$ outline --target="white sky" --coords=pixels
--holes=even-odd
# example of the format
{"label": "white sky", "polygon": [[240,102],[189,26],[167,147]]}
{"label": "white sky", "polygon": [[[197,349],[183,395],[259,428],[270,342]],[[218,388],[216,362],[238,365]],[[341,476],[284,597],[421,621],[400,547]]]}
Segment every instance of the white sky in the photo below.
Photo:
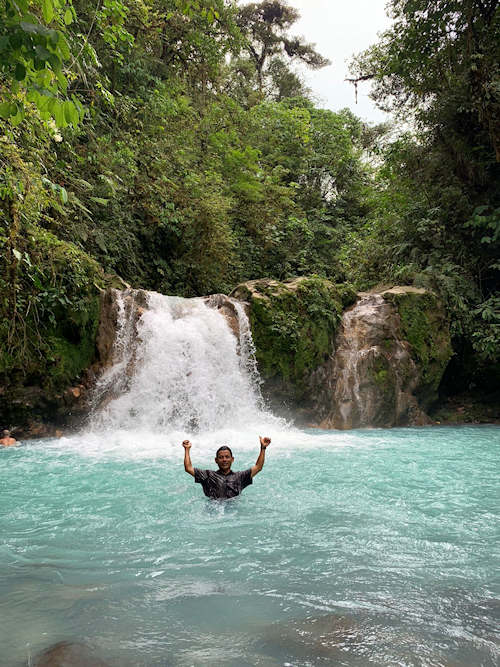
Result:
{"label": "white sky", "polygon": [[343,80],[349,76],[348,65],[351,56],[365,49],[378,41],[377,34],[390,27],[390,20],[385,13],[386,0],[287,0],[289,4],[300,11],[302,18],[290,29],[290,34],[303,36],[306,42],[315,44],[318,52],[331,61],[332,65],[316,71],[300,68],[307,85],[311,88],[318,105],[336,111],[347,106],[359,117],[368,122],[381,122],[388,116],[377,109],[368,96],[370,86],[369,82],[359,84],[358,89],[358,103],[355,104],[354,86]]}

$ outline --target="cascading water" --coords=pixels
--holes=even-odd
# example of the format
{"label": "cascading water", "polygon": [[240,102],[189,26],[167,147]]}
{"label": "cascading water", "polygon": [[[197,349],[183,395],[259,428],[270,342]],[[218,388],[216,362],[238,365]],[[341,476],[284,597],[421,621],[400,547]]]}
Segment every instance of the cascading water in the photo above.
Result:
{"label": "cascading water", "polygon": [[231,303],[238,321],[239,335],[235,336],[225,318],[217,309],[206,304],[203,298],[186,299],[139,291],[115,292],[117,325],[111,365],[105,371],[96,385],[94,406],[90,421],[90,431],[117,434],[146,433],[183,438],[190,434],[218,433],[230,437],[229,431],[240,431],[278,424],[278,420],[265,412],[259,386],[259,380],[249,322],[242,305],[235,301]]}
{"label": "cascading water", "polygon": [[415,397],[412,393],[418,380],[418,372],[411,356],[408,344],[401,339],[399,316],[394,306],[385,300],[381,294],[364,294],[352,308],[344,313],[337,340],[333,365],[334,389],[330,416],[323,422],[323,426],[344,429],[371,426],[390,426],[396,424],[407,423],[410,414],[415,418],[421,414]]}
{"label": "cascading water", "polygon": [[[137,341],[136,330],[137,317],[139,313],[133,289],[122,292],[118,290],[113,290],[114,294],[113,305],[116,311],[116,325],[111,353],[110,365],[99,379],[94,388],[91,410],[93,415],[104,401],[109,401],[113,396],[117,396],[127,390],[133,366]],[[141,295],[146,294],[139,291]]]}

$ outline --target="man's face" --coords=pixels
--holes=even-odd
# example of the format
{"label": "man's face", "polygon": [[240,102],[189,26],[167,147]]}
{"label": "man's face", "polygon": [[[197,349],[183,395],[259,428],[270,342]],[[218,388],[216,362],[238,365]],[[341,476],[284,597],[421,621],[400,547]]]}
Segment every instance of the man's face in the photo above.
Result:
{"label": "man's face", "polygon": [[231,455],[230,451],[226,450],[221,450],[217,455],[215,459],[216,464],[218,465],[220,470],[226,473],[230,471],[234,459]]}

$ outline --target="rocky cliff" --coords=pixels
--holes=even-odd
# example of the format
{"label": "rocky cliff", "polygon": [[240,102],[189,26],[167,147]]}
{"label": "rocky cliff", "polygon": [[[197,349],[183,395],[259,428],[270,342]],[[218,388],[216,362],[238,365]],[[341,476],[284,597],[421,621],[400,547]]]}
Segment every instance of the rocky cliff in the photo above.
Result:
{"label": "rocky cliff", "polygon": [[363,426],[389,426],[427,423],[426,411],[436,399],[440,381],[452,353],[448,323],[443,309],[434,295],[427,291],[409,287],[396,287],[376,293],[360,293],[354,305],[355,296],[350,290],[318,278],[300,278],[290,282],[254,281],[238,286],[232,295],[248,302],[257,357],[266,395],[274,408],[298,416],[300,420],[325,427],[345,429]]}
{"label": "rocky cliff", "polygon": [[410,287],[396,287],[379,293],[359,295],[357,303],[344,314],[335,342],[335,346],[328,372],[330,390],[323,405],[331,405],[321,423],[322,427],[342,429],[369,426],[421,425],[429,422],[426,411],[437,399],[439,384],[452,352],[448,324],[443,310],[434,295],[422,290]]}
{"label": "rocky cliff", "polygon": [[[386,426],[427,423],[426,412],[435,401],[443,373],[452,353],[447,319],[442,307],[433,293],[410,287],[397,287],[377,292],[356,294],[352,288],[315,277],[302,277],[286,282],[264,279],[240,284],[230,296],[214,295],[204,298],[208,305],[219,310],[226,318],[241,347],[253,346],[263,384],[263,391],[271,408],[302,423],[342,429],[366,426]],[[136,324],[147,306],[147,293],[140,290],[102,289],[98,308],[96,289],[89,298],[92,335],[86,334],[80,365],[65,374],[59,384],[31,386],[26,382],[0,397],[6,414],[5,425],[11,425],[16,420],[23,426],[34,420],[28,430],[33,435],[43,435],[48,431],[38,430],[38,422],[47,421],[55,425],[68,423],[68,417],[83,417],[88,409],[89,386],[93,386],[93,404],[105,402],[125,388],[135,363]],[[253,338],[241,329],[243,307],[248,314]],[[78,341],[74,338],[73,346],[79,350]]]}

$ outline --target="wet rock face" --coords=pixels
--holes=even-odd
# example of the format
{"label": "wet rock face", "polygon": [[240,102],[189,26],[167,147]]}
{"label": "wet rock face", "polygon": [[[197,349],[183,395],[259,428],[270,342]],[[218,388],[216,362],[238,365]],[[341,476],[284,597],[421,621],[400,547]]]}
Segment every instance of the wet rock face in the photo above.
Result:
{"label": "wet rock face", "polygon": [[127,390],[131,378],[135,370],[137,347],[139,340],[137,329],[139,321],[148,307],[148,292],[129,288],[122,290],[109,288],[101,295],[101,314],[96,344],[98,358],[92,369],[94,376],[94,380],[90,400],[88,406],[90,412],[102,407],[114,398]]}
{"label": "wet rock face", "polygon": [[241,284],[230,295],[249,304],[250,320],[260,375],[264,382],[263,393],[273,411],[302,423],[318,422],[324,388],[329,382],[328,373],[323,373],[323,367],[332,351],[334,339],[345,301],[352,298],[347,291],[325,279],[314,277],[301,277],[284,282],[267,279],[255,280]]}
{"label": "wet rock face", "polygon": [[329,414],[320,425],[327,428],[347,429],[366,426],[377,426],[386,427],[407,423],[425,423],[426,419],[413,393],[418,383],[419,375],[417,367],[412,358],[409,344],[401,339],[399,315],[396,308],[379,294],[364,296],[349,310],[344,314],[336,341],[336,348],[332,366],[332,382],[331,409]]}
{"label": "wet rock face", "polygon": [[109,288],[101,294],[100,319],[96,343],[98,355],[98,360],[94,367],[94,371],[97,375],[104,369],[110,366],[116,361],[114,357],[116,345],[116,340],[120,317],[120,308],[124,309],[125,318],[134,329],[147,304],[147,292],[141,290],[127,289],[121,291],[113,288]]}
{"label": "wet rock face", "polygon": [[367,426],[389,427],[399,425],[421,425],[430,422],[424,410],[436,399],[438,386],[451,353],[449,330],[444,314],[435,297],[424,290],[408,287],[398,287],[376,294],[361,294],[356,304],[344,314],[335,344],[335,351],[331,364],[331,380],[330,411],[321,423],[322,427],[345,429]]}
{"label": "wet rock face", "polygon": [[239,338],[240,330],[240,324],[236,306],[234,300],[223,294],[214,294],[204,298],[204,301],[209,307],[217,309],[225,318],[231,330],[236,337]]}

